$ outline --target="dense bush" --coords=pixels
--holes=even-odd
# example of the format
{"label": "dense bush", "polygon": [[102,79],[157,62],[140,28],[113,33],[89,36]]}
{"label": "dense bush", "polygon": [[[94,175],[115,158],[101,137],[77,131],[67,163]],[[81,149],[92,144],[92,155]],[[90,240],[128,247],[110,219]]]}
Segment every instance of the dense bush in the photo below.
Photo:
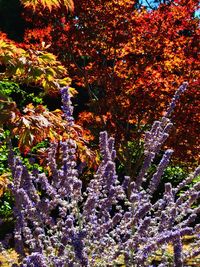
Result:
{"label": "dense bush", "polygon": [[[15,199],[15,205],[14,212],[16,220],[14,233],[16,250],[21,256],[22,263],[16,266],[30,267],[65,266],[114,266],[121,257],[127,266],[151,266],[157,252],[161,252],[159,267],[173,266],[178,267],[184,266],[187,260],[194,257],[200,253],[198,236],[200,231],[200,225],[194,223],[200,210],[198,206],[193,207],[199,198],[200,183],[195,183],[190,189],[186,188],[200,173],[200,166],[184,180],[173,188],[171,183],[166,183],[163,195],[159,200],[153,202],[153,197],[162,175],[168,164],[173,151],[169,149],[166,150],[155,172],[149,181],[146,181],[146,174],[154,158],[169,135],[169,131],[172,125],[168,117],[171,113],[179,96],[188,87],[185,82],[177,91],[164,117],[159,121],[155,121],[150,131],[145,132],[144,149],[145,160],[136,180],[131,182],[129,177],[125,176],[122,184],[117,178],[115,162],[116,152],[114,148],[114,139],[105,132],[100,132],[100,149],[102,160],[94,177],[84,192],[82,182],[78,177],[79,170],[76,163],[76,145],[74,140],[69,139],[65,142],[61,142],[59,148],[62,152],[62,164],[56,160],[56,152],[58,148],[58,144],[52,142],[47,159],[51,175],[48,177],[37,169],[29,173],[19,157],[15,157],[11,149],[9,157],[9,163],[14,178],[11,189]],[[67,87],[61,90],[64,110],[68,125],[73,125],[72,109]],[[184,251],[182,243],[184,236],[193,236],[193,251]],[[167,257],[167,248],[169,244],[173,247],[173,260]],[[179,196],[178,193],[185,188],[185,192]]]}

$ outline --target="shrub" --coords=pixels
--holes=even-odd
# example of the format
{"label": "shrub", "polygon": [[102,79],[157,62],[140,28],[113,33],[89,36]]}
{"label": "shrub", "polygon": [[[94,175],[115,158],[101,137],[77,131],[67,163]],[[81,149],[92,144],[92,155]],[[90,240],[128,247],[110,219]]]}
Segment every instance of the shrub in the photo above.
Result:
{"label": "shrub", "polygon": [[[173,152],[171,149],[166,150],[150,181],[146,181],[146,174],[154,158],[159,151],[161,146],[168,136],[172,124],[169,117],[179,96],[186,88],[188,84],[184,83],[177,91],[165,116],[159,121],[155,121],[150,131],[145,133],[144,148],[145,160],[136,180],[132,183],[129,177],[125,176],[123,182],[119,182],[116,172],[115,162],[116,152],[114,148],[114,139],[105,132],[100,132],[100,149],[102,160],[94,177],[90,182],[85,192],[82,188],[82,183],[78,176],[78,170],[76,166],[76,143],[70,139],[65,142],[61,142],[60,147],[62,151],[62,164],[58,165],[56,159],[57,144],[52,142],[47,161],[51,174],[50,178],[36,169],[29,173],[19,157],[15,157],[11,150],[9,161],[14,180],[12,186],[12,191],[15,198],[15,207],[14,212],[16,220],[14,233],[16,250],[22,257],[22,263],[16,266],[30,267],[65,266],[115,266],[119,257],[123,257],[126,266],[152,266],[153,259],[158,251],[162,252],[159,267],[167,266],[170,260],[165,253],[169,244],[173,247],[173,266],[178,267],[184,266],[187,260],[200,253],[198,235],[200,231],[200,225],[191,226],[195,221],[200,210],[198,206],[193,209],[193,204],[199,199],[200,182],[195,184],[180,196],[177,193],[193,181],[200,173],[200,166],[183,181],[173,188],[171,183],[166,183],[162,198],[154,202],[152,198]],[[72,112],[67,87],[61,90],[63,101],[63,106],[69,125],[73,124]],[[193,236],[193,251],[184,251],[182,243],[184,236]]]}

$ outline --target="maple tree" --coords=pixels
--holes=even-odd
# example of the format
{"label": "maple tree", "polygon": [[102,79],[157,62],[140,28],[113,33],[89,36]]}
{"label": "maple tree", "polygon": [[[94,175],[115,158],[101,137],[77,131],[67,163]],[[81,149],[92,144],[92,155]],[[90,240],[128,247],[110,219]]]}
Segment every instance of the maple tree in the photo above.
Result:
{"label": "maple tree", "polygon": [[12,81],[33,85],[41,86],[47,93],[53,94],[58,93],[59,89],[59,85],[70,85],[71,79],[67,77],[67,73],[66,69],[56,58],[56,56],[51,53],[46,52],[42,46],[40,50],[36,50],[30,49],[25,50],[19,46],[7,38],[5,34],[0,33],[1,40],[0,41],[0,62],[4,67],[4,71],[0,75],[0,80],[8,79],[12,79]]}
{"label": "maple tree", "polygon": [[[126,162],[126,158],[130,156],[129,149],[130,142],[133,142],[136,150],[141,151],[141,139],[144,132],[154,120],[161,116],[176,88],[184,81],[189,81],[189,90],[182,99],[173,116],[175,127],[167,145],[175,149],[175,157],[180,160],[194,162],[198,159],[198,150],[199,146],[198,133],[199,102],[198,79],[199,72],[198,67],[199,60],[198,55],[199,19],[193,16],[198,7],[198,0],[181,0],[161,2],[157,9],[148,9],[142,6],[141,1],[113,0],[74,1],[74,7],[71,1],[27,1],[21,1],[24,6],[23,18],[28,22],[23,41],[19,45],[18,49],[23,49],[30,61],[30,52],[35,58],[40,69],[41,75],[33,79],[44,86],[48,80],[42,71],[47,67],[39,62],[39,57],[43,57],[43,53],[47,53],[47,61],[52,60],[53,64],[49,82],[56,84],[55,79],[62,79],[56,69],[60,61],[66,68],[75,88],[80,92],[86,90],[90,100],[85,111],[79,114],[78,124],[90,130],[92,135],[97,136],[100,129],[106,129],[115,136],[118,145],[122,140],[121,145],[117,147],[119,157],[122,162]],[[21,73],[12,77],[24,77]],[[35,51],[40,51],[41,55],[35,55]],[[51,83],[50,90],[55,87]],[[54,54],[58,57],[59,61],[55,58]]]}
{"label": "maple tree", "polygon": [[[104,0],[98,1],[78,1],[74,0],[75,9],[73,14],[57,13],[53,16],[48,14],[43,16],[31,17],[33,28],[26,30],[24,39],[27,45],[39,45],[43,40],[50,45],[49,50],[56,54],[62,62],[68,68],[69,74],[76,86],[87,90],[90,100],[89,110],[79,115],[79,123],[98,132],[99,126],[107,129],[115,135],[116,140],[124,140],[122,149],[127,146],[127,142],[135,139],[139,140],[142,136],[143,132],[154,119],[161,116],[176,88],[184,81],[189,81],[189,90],[183,98],[173,117],[175,126],[171,140],[167,144],[175,149],[175,156],[182,160],[196,161],[198,157],[199,142],[198,138],[199,94],[198,88],[199,62],[198,54],[199,20],[194,14],[198,7],[198,0],[186,0],[167,1],[160,4],[157,9],[151,10],[138,5],[138,1],[115,0],[109,1]],[[177,143],[181,146],[178,150]]]}
{"label": "maple tree", "polygon": [[[17,137],[18,142],[18,146],[21,152],[25,155],[31,151],[31,149],[39,143],[45,140],[49,140],[50,142],[59,141],[63,141],[70,137],[75,140],[78,148],[78,158],[83,162],[90,160],[92,165],[95,159],[95,154],[88,149],[87,143],[92,137],[85,131],[84,131],[82,127],[76,124],[69,126],[68,123],[63,116],[63,112],[59,109],[53,111],[49,111],[48,108],[41,104],[37,105],[36,107],[31,103],[26,106],[21,110],[17,107],[15,102],[9,97],[1,93],[0,98],[0,131],[3,132],[4,127],[10,130],[10,138]],[[45,149],[38,154],[39,159],[43,159],[48,151]]]}
{"label": "maple tree", "polygon": [[[55,55],[47,51],[48,46],[43,42],[38,46],[35,47],[15,42],[9,39],[5,33],[0,32],[0,61],[1,71],[0,75],[2,91],[0,95],[0,131],[3,131],[4,126],[9,129],[11,133],[11,137],[18,136],[18,145],[21,151],[26,155],[36,145],[47,138],[49,141],[64,140],[69,136],[77,142],[79,158],[82,162],[94,156],[89,150],[86,143],[89,138],[86,131],[76,124],[72,127],[68,127],[62,112],[58,109],[50,112],[44,105],[37,105],[36,107],[31,103],[24,107],[19,108],[15,101],[17,99],[12,99],[9,94],[14,93],[13,84],[20,90],[20,85],[26,85],[27,88],[33,88],[43,90],[43,96],[47,95],[58,96],[60,93],[60,88],[67,85],[69,92],[72,96],[76,94],[76,90],[70,86],[71,80],[68,75],[66,67],[62,65]],[[47,8],[49,12],[63,8],[68,12],[68,9],[73,11],[73,2],[69,0],[63,2],[47,0],[49,1],[21,1],[25,6],[32,10],[39,12],[39,10]],[[25,97],[24,94],[20,96]],[[27,91],[26,98],[28,93]]]}

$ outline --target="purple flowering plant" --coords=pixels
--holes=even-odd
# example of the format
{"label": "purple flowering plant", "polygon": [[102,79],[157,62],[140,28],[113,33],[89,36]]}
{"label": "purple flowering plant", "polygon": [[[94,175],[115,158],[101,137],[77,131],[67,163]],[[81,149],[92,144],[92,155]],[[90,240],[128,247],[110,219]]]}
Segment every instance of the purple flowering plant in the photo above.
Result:
{"label": "purple flowering plant", "polygon": [[[155,121],[150,130],[146,132],[144,141],[145,157],[143,165],[135,181],[131,181],[129,177],[125,176],[123,182],[120,182],[116,173],[114,139],[108,136],[107,132],[101,132],[99,142],[102,159],[94,178],[90,182],[84,192],[82,182],[78,175],[76,160],[76,143],[71,139],[61,143],[62,155],[62,165],[58,164],[56,160],[57,143],[51,143],[47,160],[51,173],[50,177],[37,170],[28,172],[19,157],[15,157],[11,149],[9,157],[9,164],[12,171],[13,181],[11,189],[15,199],[14,213],[15,217],[15,229],[14,234],[16,251],[21,255],[21,263],[12,266],[31,267],[43,267],[116,266],[119,259],[123,259],[124,265],[141,267],[153,266],[153,260],[159,251],[161,253],[160,260],[157,266],[162,267],[172,266],[177,267],[187,266],[186,262],[200,253],[200,224],[196,223],[200,208],[196,203],[200,197],[200,182],[195,183],[192,187],[187,187],[200,173],[200,166],[175,188],[169,183],[165,183],[165,190],[162,197],[154,202],[152,197],[160,182],[163,173],[169,162],[173,152],[170,148],[166,150],[151,179],[147,181],[147,173],[155,157],[159,152],[169,133],[172,124],[169,118],[181,93],[185,91],[188,83],[183,83],[177,91],[165,115],[160,121]],[[66,119],[70,126],[74,124],[73,109],[67,87],[61,89],[63,108]],[[193,237],[192,251],[183,250],[183,238],[188,235]],[[167,256],[167,249],[170,244],[173,248],[173,260]],[[178,193],[185,188],[182,194]]]}

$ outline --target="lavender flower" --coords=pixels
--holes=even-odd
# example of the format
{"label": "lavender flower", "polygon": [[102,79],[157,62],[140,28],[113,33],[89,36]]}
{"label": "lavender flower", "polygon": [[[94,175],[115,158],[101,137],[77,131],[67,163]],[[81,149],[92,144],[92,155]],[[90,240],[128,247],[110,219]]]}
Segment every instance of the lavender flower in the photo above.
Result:
{"label": "lavender flower", "polygon": [[[144,163],[135,182],[130,182],[130,177],[125,177],[121,184],[118,178],[115,163],[116,153],[114,146],[114,139],[108,136],[107,132],[101,132],[99,141],[102,160],[94,177],[88,184],[86,191],[83,190],[82,183],[78,176],[76,165],[76,143],[70,139],[59,144],[63,153],[62,162],[58,165],[55,160],[57,144],[51,144],[47,159],[51,177],[47,177],[45,173],[34,172],[29,173],[19,158],[10,153],[9,160],[13,176],[13,182],[11,189],[15,199],[14,213],[16,220],[14,237],[16,241],[16,250],[24,258],[19,266],[26,267],[40,267],[44,266],[59,267],[71,266],[78,267],[84,266],[105,267],[117,261],[119,256],[124,256],[126,266],[153,266],[152,259],[160,249],[163,254],[159,266],[168,266],[169,262],[165,252],[168,244],[172,244],[174,249],[174,267],[183,266],[188,259],[199,254],[199,238],[200,226],[190,227],[190,223],[194,223],[200,211],[199,205],[193,209],[193,204],[199,200],[200,183],[196,183],[178,197],[177,193],[199,175],[199,168],[184,181],[175,188],[169,183],[165,184],[165,191],[162,197],[153,204],[152,195],[157,188],[164,170],[169,162],[173,150],[166,150],[155,172],[146,187],[143,189],[143,181],[146,181],[146,174],[160,148],[168,136],[172,125],[169,118],[175,103],[186,87],[184,83],[175,95],[167,113],[161,120],[154,123],[151,130],[146,132],[145,139],[145,158]],[[64,112],[69,125],[73,125],[74,121],[72,115],[73,110],[67,88],[62,88],[61,92]],[[195,239],[193,253],[185,253],[182,244],[185,235],[192,235]]]}
{"label": "lavender flower", "polygon": [[165,117],[170,117],[170,116],[172,113],[176,105],[176,103],[180,97],[182,93],[183,94],[186,91],[188,84],[189,83],[185,82],[177,89],[179,90],[176,90],[175,95],[174,95],[167,111]]}
{"label": "lavender flower", "polygon": [[176,237],[176,238],[173,243],[174,251],[174,266],[177,267],[183,267],[182,249],[182,246],[181,237],[179,233]]}
{"label": "lavender flower", "polygon": [[166,167],[169,163],[170,158],[173,152],[173,150],[169,149],[165,151],[165,153],[160,162],[160,164],[159,164],[156,172],[153,176],[150,182],[149,187],[149,193],[152,194],[153,194],[156,189],[158,186],[160,182],[161,177]]}
{"label": "lavender flower", "polygon": [[63,104],[62,107],[65,117],[66,121],[67,121],[69,126],[72,126],[74,123],[73,112],[73,108],[70,95],[69,92],[69,87],[64,87],[60,89],[62,90],[61,91],[62,103]]}
{"label": "lavender flower", "polygon": [[160,150],[162,145],[168,137],[169,135],[169,130],[171,129],[172,125],[172,124],[168,118],[164,117],[163,117],[161,121],[155,121],[150,131],[145,132],[144,147],[144,153],[146,157],[145,158],[144,163],[142,167],[136,180],[137,187],[139,188],[142,184],[142,182],[146,181],[146,177],[145,176],[150,166],[156,155]]}
{"label": "lavender flower", "polygon": [[46,267],[47,265],[45,257],[42,254],[38,253],[32,253],[31,255],[26,257],[23,262],[21,266],[24,267],[35,267],[37,266],[42,267]]}

